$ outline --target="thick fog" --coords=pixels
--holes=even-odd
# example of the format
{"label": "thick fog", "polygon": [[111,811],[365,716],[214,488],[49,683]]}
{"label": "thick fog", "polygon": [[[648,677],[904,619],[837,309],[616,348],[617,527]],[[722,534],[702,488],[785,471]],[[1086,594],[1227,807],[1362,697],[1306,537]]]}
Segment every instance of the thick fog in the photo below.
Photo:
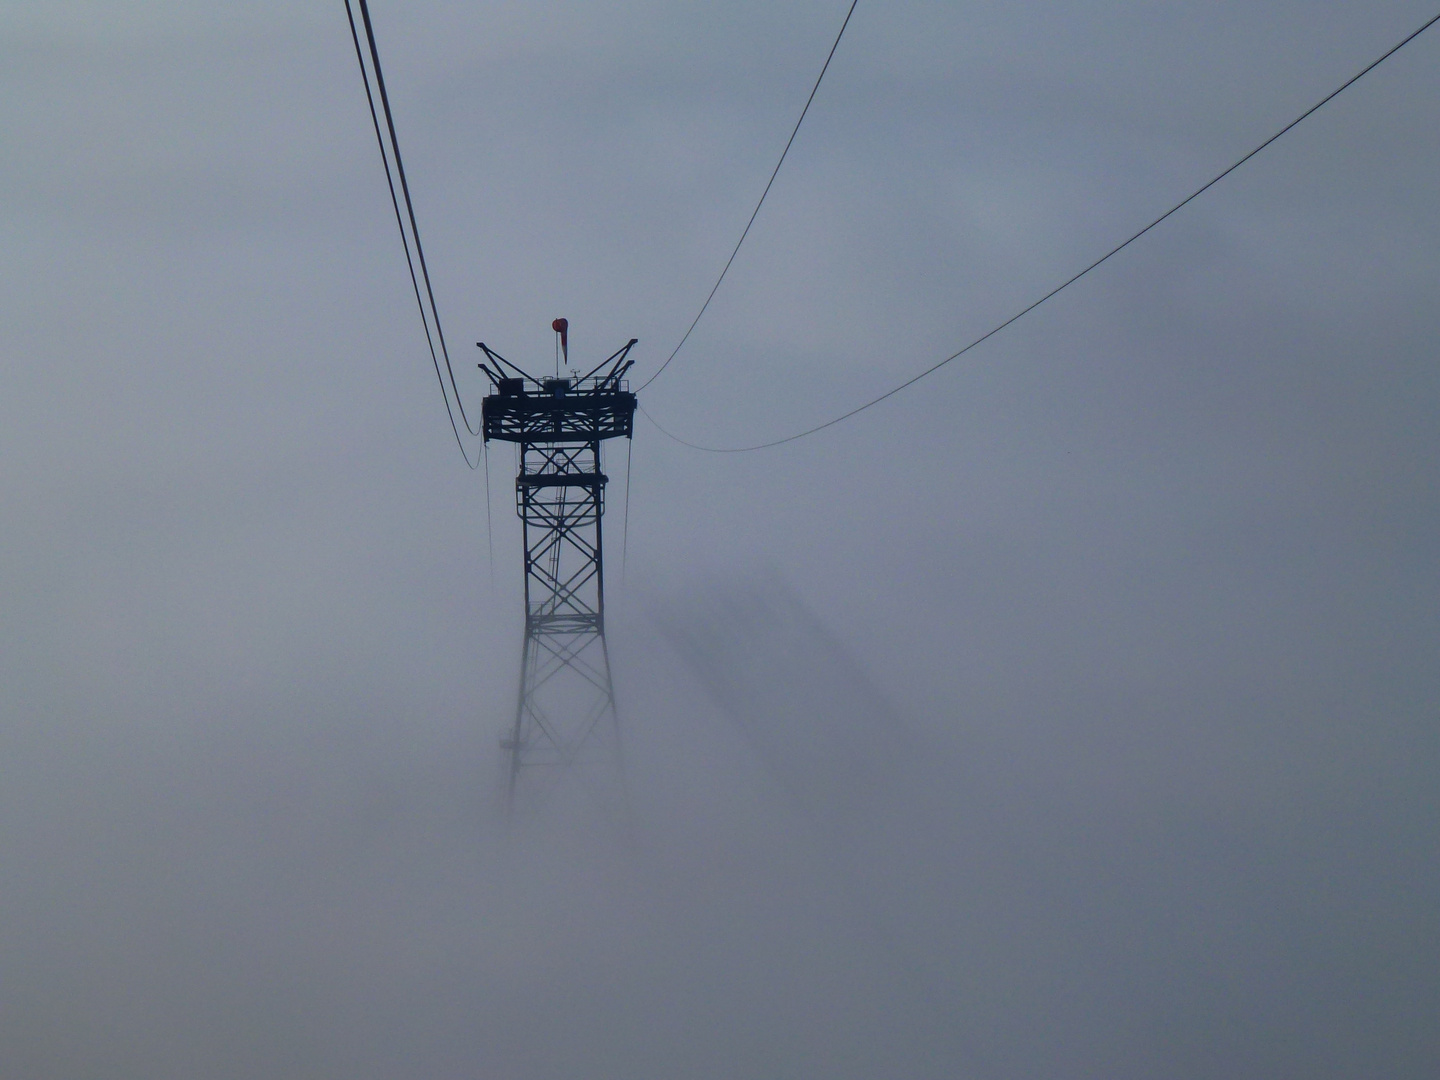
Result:
{"label": "thick fog", "polygon": [[[1160,227],[1015,326],[903,394],[815,437],[755,454],[700,454],[638,419],[633,447],[606,447],[609,634],[626,752],[623,805],[565,783],[503,823],[501,735],[514,710],[523,617],[513,452],[498,445],[473,473],[457,452],[421,333],[342,3],[7,0],[0,16],[0,1069],[17,1080],[327,1078],[1423,1078],[1440,1075],[1440,364],[1440,26]],[[1435,13],[1424,2],[861,2],[768,200],[707,316],[641,405],[687,441],[735,447],[815,425],[933,364],[1055,286],[1234,161]],[[538,367],[551,362],[550,319],[569,318],[571,356],[597,361],[633,337],[642,381],[683,335],[755,205],[848,4],[372,1],[375,27],[438,302],[468,407],[485,393],[473,341]]]}

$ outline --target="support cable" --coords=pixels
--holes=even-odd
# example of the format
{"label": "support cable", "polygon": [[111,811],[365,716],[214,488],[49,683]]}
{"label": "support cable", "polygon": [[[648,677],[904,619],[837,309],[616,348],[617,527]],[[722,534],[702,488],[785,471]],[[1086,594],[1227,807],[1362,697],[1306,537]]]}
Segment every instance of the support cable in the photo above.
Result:
{"label": "support cable", "polygon": [[627,452],[626,477],[622,532],[622,586],[625,582],[628,560],[628,513],[630,497],[631,466],[633,451],[633,437],[627,440]]}
{"label": "support cable", "polygon": [[488,462],[488,440],[482,443],[482,457],[484,464],[488,561],[491,597],[494,597],[495,577],[494,567],[493,534],[490,477]]}
{"label": "support cable", "polygon": [[456,401],[467,430],[473,435],[480,435],[480,430],[471,426],[455,381],[434,295],[402,159],[369,14],[367,0],[358,0],[364,23],[377,86],[386,120],[387,128],[409,220],[429,304],[429,309]]}
{"label": "support cable", "polygon": [[[469,422],[455,381],[436,306],[401,157],[366,0],[358,0],[380,99],[390,137],[390,146],[388,151],[382,130],[350,0],[345,0],[347,15],[382,161],[416,299],[432,360],[455,438],[468,467],[473,470],[480,462],[471,462],[459,432],[450,399],[451,391],[460,410],[462,421],[472,436],[481,434]],[[407,237],[390,163],[393,154],[412,231]],[[421,274],[417,276],[410,248],[410,236],[414,237],[415,253],[420,262]],[[422,276],[430,305],[428,313],[419,287]],[[442,355],[450,382],[449,390],[439,368]],[[438,356],[430,326],[432,318],[440,345]]]}
{"label": "support cable", "polygon": [[637,392],[642,391],[658,378],[674,359],[705,313],[734,261],[756,218],[773,184],[823,79],[857,4],[859,0],[852,0],[846,16],[786,144],[768,181],[747,223],[720,274],[696,316],[675,348],[656,372],[637,388]]}
{"label": "support cable", "polygon": [[812,435],[843,422],[899,393],[959,358],[1019,320],[1091,272],[1157,226],[1275,142],[1437,23],[1440,18],[1437,14],[1286,125],[1185,198],[1105,254],[1044,295],[946,358],[866,402],[818,425],[788,436],[756,444],[736,447],[712,447],[690,442],[665,429],[640,405],[640,410],[660,432],[675,442],[696,450],[714,453],[742,453],[777,447]]}

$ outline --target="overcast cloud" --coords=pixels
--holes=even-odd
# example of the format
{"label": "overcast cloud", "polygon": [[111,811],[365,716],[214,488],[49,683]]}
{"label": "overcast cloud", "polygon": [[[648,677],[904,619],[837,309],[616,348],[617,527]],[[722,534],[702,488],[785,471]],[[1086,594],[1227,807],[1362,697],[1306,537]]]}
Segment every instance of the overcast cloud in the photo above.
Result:
{"label": "overcast cloud", "polygon": [[[1028,318],[904,394],[814,438],[752,455],[701,455],[637,421],[623,582],[618,559],[625,448],[608,448],[611,626],[634,812],[627,829],[560,799],[501,829],[499,735],[512,708],[522,622],[511,452],[491,454],[492,567],[483,476],[460,463],[424,346],[341,3],[7,0],[0,8],[0,1031],[0,1073],[18,1078],[179,1078],[943,1077],[1426,1078],[1440,1075],[1440,472],[1439,27],[1158,229]],[[770,439],[827,419],[955,351],[1152,219],[1436,13],[1423,2],[861,2],[783,171],[706,320],[641,403],[673,432],[715,446]],[[550,359],[550,319],[569,317],[572,356],[601,358],[634,336],[643,379],[683,334],[751,210],[844,14],[845,2],[373,2],[376,30],[436,291],[468,404],[485,393],[471,342],[538,366]]]}

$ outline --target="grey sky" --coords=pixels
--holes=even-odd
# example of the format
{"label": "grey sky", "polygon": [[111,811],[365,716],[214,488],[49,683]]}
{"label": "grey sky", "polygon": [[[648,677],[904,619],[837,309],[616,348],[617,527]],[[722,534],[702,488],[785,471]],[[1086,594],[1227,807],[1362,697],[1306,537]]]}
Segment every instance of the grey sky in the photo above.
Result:
{"label": "grey sky", "polygon": [[[638,421],[624,585],[612,560],[613,633],[639,825],[628,848],[594,823],[552,820],[505,841],[494,818],[498,734],[512,701],[522,615],[509,453],[490,460],[495,566],[487,566],[484,478],[459,462],[424,346],[340,0],[318,4],[6,1],[0,8],[0,1023],[0,1072],[18,1077],[1430,1077],[1440,1071],[1440,788],[1440,484],[1438,27],[1117,259],[960,362],[854,421],[776,452],[694,454]],[[810,427],[946,356],[1152,219],[1436,12],[1422,3],[861,3],[783,172],[706,320],[642,403],[696,442],[740,444]],[[376,28],[436,292],[468,402],[478,402],[477,339],[522,363],[548,360],[552,317],[570,318],[572,356],[600,358],[634,335],[643,377],[683,334],[748,215],[843,16],[846,3],[373,3]],[[737,666],[758,721],[849,739],[884,699],[910,732],[900,759],[877,762],[858,821],[819,829],[675,647],[674,619],[721,626],[728,598],[769,588],[814,615],[783,689]],[[856,777],[819,751],[796,789],[842,792]],[[612,447],[611,551],[626,470]]]}

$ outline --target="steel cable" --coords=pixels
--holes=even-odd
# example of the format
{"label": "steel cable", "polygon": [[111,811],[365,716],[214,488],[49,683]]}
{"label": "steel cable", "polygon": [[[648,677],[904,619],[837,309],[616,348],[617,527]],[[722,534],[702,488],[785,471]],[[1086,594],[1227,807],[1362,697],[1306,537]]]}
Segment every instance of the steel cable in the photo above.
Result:
{"label": "steel cable", "polygon": [[951,355],[883,393],[823,423],[791,435],[757,444],[735,447],[716,447],[700,445],[681,438],[660,425],[642,406],[641,411],[660,432],[675,442],[696,450],[714,453],[742,453],[777,447],[812,435],[843,422],[899,393],[959,358],[1019,320],[1082,278],[1160,224],[1283,136],[1426,31],[1440,20],[1437,14],[1264,141],[1161,215],[1068,279]]}
{"label": "steel cable", "polygon": [[[473,436],[481,432],[470,425],[453,373],[439,318],[401,157],[366,0],[358,0],[376,82],[390,137],[390,148],[388,152],[379,119],[350,0],[345,0],[347,15],[382,161],[415,295],[433,364],[457,444],[469,468],[476,469],[480,463],[470,461],[451,406],[450,396],[452,391],[466,429]],[[390,164],[391,153],[395,159],[395,171],[399,176],[421,272],[417,277]],[[430,303],[428,315],[419,284],[422,276]],[[448,391],[439,367],[442,355],[450,382]],[[430,328],[432,318],[441,352],[437,355]]]}
{"label": "steel cable", "polygon": [[846,16],[786,144],[749,219],[715,283],[699,311],[675,348],[656,372],[637,388],[637,392],[642,391],[660,376],[682,348],[708,308],[735,259],[741,246],[748,235],[806,116],[858,2],[852,0]]}

